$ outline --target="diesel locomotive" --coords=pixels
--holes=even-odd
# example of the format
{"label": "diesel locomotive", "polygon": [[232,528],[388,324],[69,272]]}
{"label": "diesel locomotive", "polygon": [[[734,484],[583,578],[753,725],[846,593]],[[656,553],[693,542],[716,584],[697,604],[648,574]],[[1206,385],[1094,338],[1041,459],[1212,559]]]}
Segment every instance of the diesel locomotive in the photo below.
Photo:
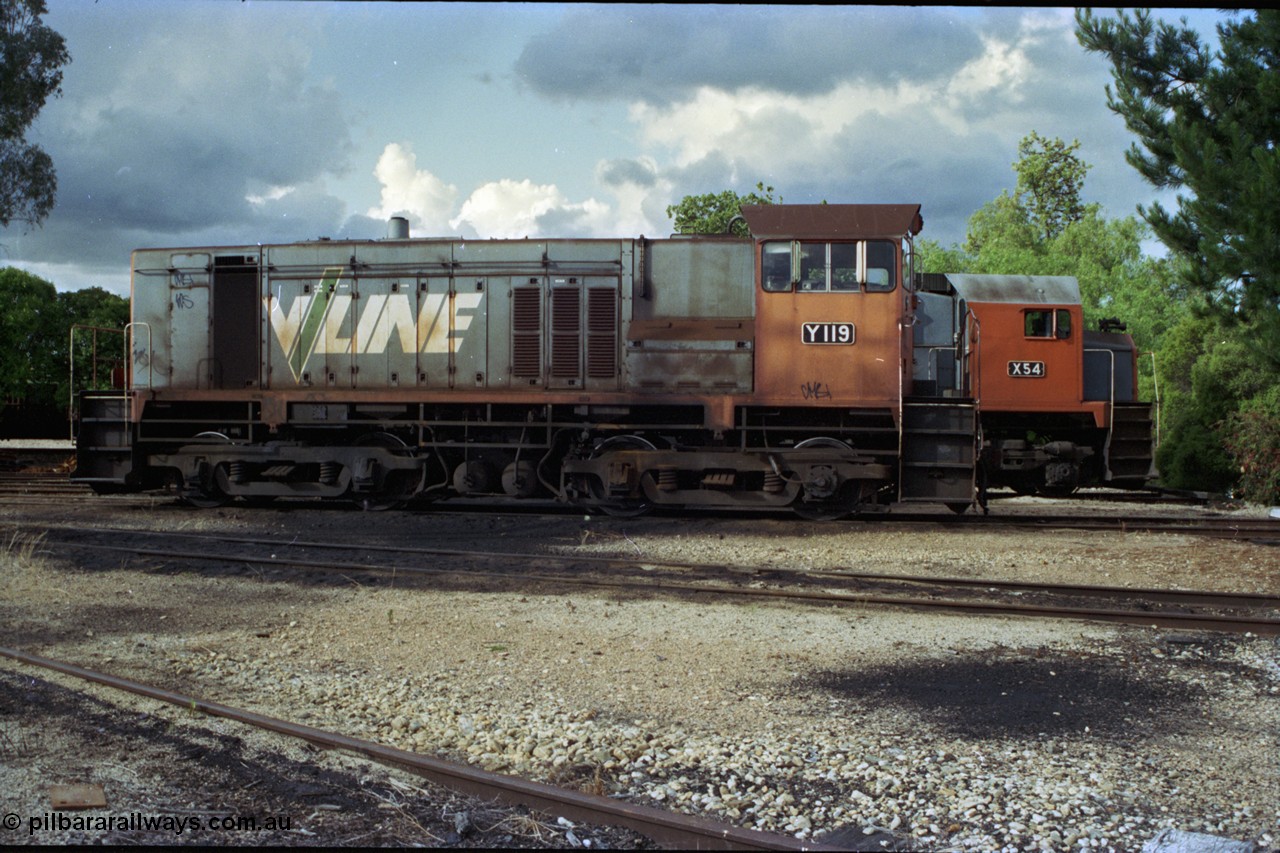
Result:
{"label": "diesel locomotive", "polygon": [[1026,493],[1065,494],[1086,483],[1140,489],[1152,473],[1152,406],[1138,400],[1135,346],[1123,332],[1084,330],[1078,285],[1067,277],[916,274],[913,240],[923,226],[918,204],[744,206],[750,237],[701,235],[664,238],[479,240],[409,237],[406,221],[393,218],[387,239],[137,250],[133,255],[126,387],[80,393],[75,479],[103,492],[168,487],[197,507],[289,497],[344,499],[372,510],[447,496],[551,497],[627,517],[656,507],[791,508],[805,518],[827,519],[913,501],[940,504],[962,513],[998,484]]}

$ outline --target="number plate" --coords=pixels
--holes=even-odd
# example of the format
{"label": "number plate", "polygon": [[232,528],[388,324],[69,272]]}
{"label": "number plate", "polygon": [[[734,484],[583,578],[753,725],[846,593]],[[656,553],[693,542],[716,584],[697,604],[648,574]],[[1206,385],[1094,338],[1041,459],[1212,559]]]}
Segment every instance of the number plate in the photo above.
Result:
{"label": "number plate", "polygon": [[1010,361],[1008,364],[1008,374],[1010,377],[1029,378],[1042,378],[1046,376],[1046,371],[1044,362],[1040,361]]}
{"label": "number plate", "polygon": [[803,344],[824,345],[852,345],[855,341],[855,328],[853,323],[822,322],[802,323],[802,340]]}

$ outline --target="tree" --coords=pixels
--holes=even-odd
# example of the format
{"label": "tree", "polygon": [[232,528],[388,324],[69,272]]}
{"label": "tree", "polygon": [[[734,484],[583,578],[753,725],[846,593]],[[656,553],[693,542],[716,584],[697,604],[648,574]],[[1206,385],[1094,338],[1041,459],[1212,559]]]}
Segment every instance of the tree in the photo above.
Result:
{"label": "tree", "polygon": [[1072,223],[1080,220],[1087,212],[1080,195],[1089,166],[1075,154],[1081,145],[1077,139],[1069,147],[1060,139],[1047,140],[1033,131],[1018,146],[1019,159],[1013,166],[1018,175],[1016,196],[1019,204],[1027,211],[1029,219],[1043,239],[1052,239],[1058,236]]}
{"label": "tree", "polygon": [[1107,87],[1108,105],[1138,138],[1125,157],[1156,188],[1183,190],[1172,213],[1157,202],[1138,210],[1169,250],[1186,261],[1181,268],[1184,283],[1205,294],[1225,315],[1259,321],[1263,337],[1255,342],[1275,365],[1280,361],[1280,242],[1275,239],[1280,230],[1280,151],[1275,148],[1280,131],[1280,11],[1259,8],[1249,17],[1234,19],[1217,27],[1220,49],[1213,53],[1183,19],[1181,27],[1151,20],[1148,10],[1099,19],[1087,10],[1077,11],[1077,38],[1086,50],[1103,54],[1110,61],[1115,88]]}
{"label": "tree", "polygon": [[26,141],[25,134],[49,97],[61,94],[62,68],[70,59],[63,37],[42,23],[41,16],[47,11],[44,0],[0,0],[0,228],[6,227],[14,220],[37,226],[53,208],[56,192],[56,175],[51,158],[41,148]]}
{"label": "tree", "polygon": [[1275,202],[1280,184],[1280,13],[1263,8],[1216,27],[1220,46],[1215,53],[1191,28],[1153,21],[1146,10],[1102,19],[1085,10],[1077,13],[1077,37],[1084,48],[1109,58],[1115,88],[1106,87],[1108,103],[1137,137],[1126,158],[1153,187],[1180,190],[1173,213],[1157,203],[1138,210],[1175,258],[1178,280],[1189,294],[1199,294],[1211,316],[1188,317],[1169,335],[1170,345],[1161,356],[1170,384],[1171,437],[1157,459],[1166,481],[1174,485],[1240,489],[1245,498],[1275,501],[1280,465],[1273,431],[1280,420],[1280,211]]}
{"label": "tree", "polygon": [[[70,356],[69,349],[71,328],[77,324],[122,330],[128,321],[129,301],[97,287],[59,293],[51,282],[25,271],[9,267],[0,269],[0,409],[8,401],[65,408],[69,400]],[[77,386],[82,387],[106,387],[110,381],[112,368],[124,360],[120,336],[104,339],[99,352],[98,375],[92,376],[94,365],[87,339],[77,341]]]}
{"label": "tree", "polygon": [[782,199],[773,199],[774,188],[758,182],[755,191],[742,196],[729,189],[717,194],[687,195],[676,205],[667,206],[666,214],[673,218],[675,232],[682,234],[725,234],[730,232],[732,221],[732,234],[743,237],[750,236],[745,223],[740,220],[734,222],[734,217],[739,216],[743,205],[757,205],[781,203]]}
{"label": "tree", "polygon": [[21,401],[42,404],[54,404],[58,378],[66,369],[55,370],[51,354],[58,349],[58,341],[63,329],[56,290],[53,284],[28,272],[10,267],[0,270],[0,403]]}
{"label": "tree", "polygon": [[1183,293],[1173,284],[1174,274],[1169,262],[1144,257],[1140,247],[1148,232],[1137,218],[1105,219],[1098,204],[1085,204],[1082,195],[1085,177],[1091,167],[1077,156],[1078,142],[1067,145],[1060,139],[1047,139],[1032,131],[1019,143],[1019,157],[1012,167],[1017,176],[1015,192],[1005,191],[970,216],[964,245],[947,250],[924,240],[918,246],[925,271],[1072,276],[1078,279],[1086,324],[1093,324],[1103,317],[1118,316],[1126,322],[1141,350],[1155,350],[1164,332],[1178,322],[1187,309]]}
{"label": "tree", "polygon": [[[57,370],[57,405],[61,407],[68,403],[73,390],[110,388],[114,379],[115,370],[124,368],[126,362],[124,330],[129,320],[130,305],[128,300],[98,287],[57,293],[61,336],[50,342],[50,356]],[[72,331],[78,326],[91,327],[96,330],[76,329],[74,346],[71,342]],[[72,367],[74,371],[75,388],[71,389]],[[118,335],[102,330],[119,330]]]}

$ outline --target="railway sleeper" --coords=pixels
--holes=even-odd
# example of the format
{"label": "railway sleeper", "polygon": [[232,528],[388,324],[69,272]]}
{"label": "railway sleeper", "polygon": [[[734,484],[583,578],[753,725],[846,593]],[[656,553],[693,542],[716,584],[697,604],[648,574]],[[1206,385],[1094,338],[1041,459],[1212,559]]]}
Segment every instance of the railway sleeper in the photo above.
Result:
{"label": "railway sleeper", "polygon": [[892,479],[894,467],[854,453],[834,453],[828,448],[745,451],[692,451],[626,448],[601,453],[591,458],[566,460],[563,468],[567,483],[565,491],[569,499],[588,504],[643,501],[653,505],[719,507],[733,506],[786,507],[798,501],[821,502],[847,491],[847,484],[888,484]]}
{"label": "railway sleeper", "polygon": [[310,446],[286,442],[272,442],[261,445],[211,444],[186,445],[171,453],[150,454],[148,465],[173,471],[180,496],[198,505],[215,505],[221,500],[236,498],[306,497],[310,498],[375,497],[381,500],[407,500],[423,490],[429,457],[410,455],[395,448],[371,446]]}

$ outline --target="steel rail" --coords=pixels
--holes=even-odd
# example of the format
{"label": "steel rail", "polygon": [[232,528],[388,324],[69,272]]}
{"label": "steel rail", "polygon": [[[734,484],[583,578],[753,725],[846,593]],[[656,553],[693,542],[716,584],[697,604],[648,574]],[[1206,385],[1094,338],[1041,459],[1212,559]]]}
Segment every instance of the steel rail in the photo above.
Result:
{"label": "steel rail", "polygon": [[[1166,603],[1225,607],[1280,608],[1280,594],[1175,589],[1038,582],[950,576],[924,576],[915,574],[862,572],[837,567],[828,569],[794,568],[775,566],[724,566],[702,563],[592,554],[578,555],[495,552],[448,548],[405,547],[392,545],[286,541],[277,539],[116,528],[91,528],[49,526],[46,531],[55,529],[174,538],[291,548],[396,553],[417,556],[446,556],[482,559],[504,559],[579,564],[585,563],[612,566],[641,565],[676,569],[729,571],[737,574],[784,573],[842,580],[861,580],[1024,592],[1046,592],[1068,596],[1114,598],[1138,598]],[[57,542],[70,547],[100,547],[84,543]]]}
{"label": "steel rail", "polygon": [[737,827],[706,818],[677,813],[562,788],[433,758],[382,744],[284,720],[206,700],[6,647],[0,647],[0,655],[27,664],[213,716],[227,719],[327,747],[359,754],[378,762],[401,767],[452,790],[564,816],[582,822],[627,827],[656,841],[679,849],[824,851],[838,849],[782,835]]}
{"label": "steel rail", "polygon": [[1101,531],[1128,533],[1157,533],[1202,536],[1209,538],[1227,538],[1241,540],[1280,538],[1280,524],[1265,520],[1125,518],[1093,518],[1081,516],[1002,517],[986,517],[985,522],[971,521],[976,526],[995,526],[1021,529]]}
{"label": "steel rail", "polygon": [[[1170,533],[1242,540],[1273,539],[1280,541],[1280,525],[1262,520],[1165,518],[1157,517],[1108,518],[1072,515],[971,515],[959,516],[907,511],[852,516],[845,521],[868,521],[878,523],[936,523],[955,529],[997,526],[1016,528],[1098,530],[1151,533]],[[434,507],[435,512],[464,512],[491,505],[486,503],[466,504],[455,502]],[[740,508],[744,518],[777,511],[773,509]],[[556,514],[580,512],[585,508],[556,505]],[[65,475],[37,473],[33,476],[65,480]],[[154,499],[155,493],[137,493],[136,497],[149,494]]]}
{"label": "steel rail", "polygon": [[[997,615],[1062,618],[1201,630],[1280,635],[1280,621],[1255,617],[1212,614],[1191,614],[1151,611],[1131,611],[1029,604],[1016,604],[860,594],[809,590],[786,590],[649,580],[577,577],[557,574],[540,574],[530,579],[538,582],[593,587],[782,599],[845,605],[872,605]],[[302,568],[310,571],[395,573],[507,581],[518,580],[509,573],[338,562],[323,563],[301,558],[259,557],[150,549],[137,547],[71,543],[59,543],[66,547],[108,551],[172,559]],[[460,556],[484,560],[500,559],[530,561],[529,555],[460,552]]]}

